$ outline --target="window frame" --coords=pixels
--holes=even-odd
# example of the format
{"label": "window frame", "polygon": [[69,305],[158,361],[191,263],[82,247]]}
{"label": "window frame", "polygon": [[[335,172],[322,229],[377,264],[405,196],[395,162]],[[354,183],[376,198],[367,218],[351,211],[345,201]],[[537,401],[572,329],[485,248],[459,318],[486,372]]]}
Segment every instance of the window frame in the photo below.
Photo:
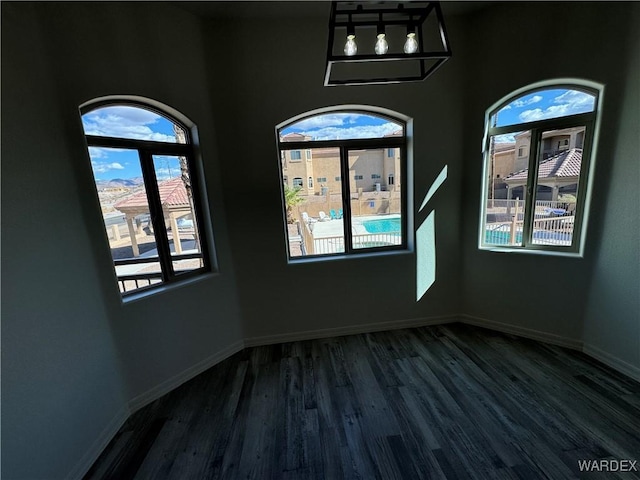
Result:
{"label": "window frame", "polygon": [[[143,179],[158,254],[157,261],[160,266],[161,282],[143,286],[127,291],[120,291],[119,283],[133,279],[137,275],[117,275],[116,266],[127,264],[150,263],[150,258],[156,261],[156,257],[134,258],[114,261],[110,251],[116,287],[123,301],[134,299],[142,294],[153,293],[165,289],[169,286],[183,283],[212,272],[214,268],[209,247],[210,226],[205,222],[206,198],[206,191],[201,183],[203,174],[196,159],[199,158],[194,143],[193,126],[178,118],[179,112],[170,113],[158,106],[140,100],[116,97],[97,100],[85,103],[79,107],[80,117],[102,108],[123,106],[136,108],[148,111],[158,115],[181,128],[185,135],[185,143],[178,143],[83,134],[90,164],[89,147],[126,149],[137,152]],[[185,157],[189,171],[193,199],[194,219],[198,228],[201,253],[172,255],[167,234],[153,157],[162,155]],[[201,257],[204,266],[188,271],[174,271],[173,262]],[[92,173],[93,185],[98,199],[97,185]],[[107,244],[109,246],[107,227],[103,228]],[[96,207],[101,210],[99,202]]]}
{"label": "window frame", "polygon": [[[340,179],[343,202],[344,238],[344,252],[329,254],[306,255],[299,257],[291,257],[288,244],[288,237],[283,185],[281,183],[283,215],[287,256],[289,263],[300,263],[309,260],[327,260],[335,258],[339,258],[404,251],[410,250],[414,240],[409,238],[409,226],[413,224],[409,216],[413,214],[410,207],[409,193],[405,187],[400,191],[401,209],[400,219],[402,242],[398,245],[392,245],[379,247],[357,248],[352,247],[353,240],[351,216],[351,197],[350,182],[343,179],[350,179],[349,158],[349,151],[382,149],[383,160],[388,149],[399,148],[400,168],[400,177],[407,180],[409,174],[410,124],[410,119],[401,115],[387,113],[376,109],[350,108],[346,105],[338,108],[321,109],[294,117],[276,126],[276,142],[279,158],[282,152],[302,149],[306,148],[311,149],[338,148],[340,163]],[[379,117],[402,126],[403,135],[399,136],[394,135],[385,137],[326,140],[287,141],[282,143],[280,132],[289,126],[306,119],[329,113],[352,113]]]}
{"label": "window frame", "polygon": [[[483,160],[478,248],[482,250],[501,252],[514,252],[583,257],[592,187],[594,179],[595,158],[604,90],[604,85],[582,80],[570,80],[566,81],[546,81],[518,89],[485,111],[485,131],[483,141]],[[538,183],[539,157],[543,132],[585,126],[585,132],[583,142],[580,175],[578,179],[576,206],[574,214],[574,226],[571,246],[536,244],[532,242],[533,228],[535,213],[533,209]],[[491,138],[495,136],[525,131],[530,131],[530,141],[528,145],[523,145],[528,151],[528,156],[526,193],[523,220],[522,245],[499,245],[486,243],[486,210],[490,181],[488,177],[491,166]],[[518,98],[538,92],[557,89],[565,89],[583,92],[594,97],[594,107],[592,112],[582,113],[496,127],[490,124],[494,115]]]}

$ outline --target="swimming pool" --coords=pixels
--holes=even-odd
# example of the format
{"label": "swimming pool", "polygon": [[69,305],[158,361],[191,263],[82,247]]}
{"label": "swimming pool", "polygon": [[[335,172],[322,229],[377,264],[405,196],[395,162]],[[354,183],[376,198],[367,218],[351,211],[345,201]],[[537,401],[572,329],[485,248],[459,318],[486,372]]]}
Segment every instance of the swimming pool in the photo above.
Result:
{"label": "swimming pool", "polygon": [[[509,245],[511,242],[511,236],[509,231],[493,230],[493,231],[487,229],[485,237],[485,243],[489,244],[502,245]],[[516,244],[520,245],[522,242],[522,233],[517,231],[516,236]]]}
{"label": "swimming pool", "polygon": [[[533,231],[533,243],[538,244],[571,245],[572,241],[572,235],[569,233],[556,232],[540,230]],[[502,230],[487,230],[485,236],[485,244],[502,245],[508,245],[511,243],[510,238],[510,232]],[[522,232],[516,232],[516,245],[522,245]]]}
{"label": "swimming pool", "polygon": [[368,233],[388,233],[396,235],[400,235],[401,231],[401,221],[400,217],[395,217],[393,218],[385,218],[370,220],[363,221],[362,224],[365,229]]}

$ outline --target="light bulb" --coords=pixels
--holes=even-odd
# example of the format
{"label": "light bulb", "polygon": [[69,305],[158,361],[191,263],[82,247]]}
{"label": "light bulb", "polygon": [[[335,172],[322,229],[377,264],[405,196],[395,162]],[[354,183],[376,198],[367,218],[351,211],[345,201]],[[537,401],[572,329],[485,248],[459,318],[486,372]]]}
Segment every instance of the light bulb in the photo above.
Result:
{"label": "light bulb", "polygon": [[383,33],[377,35],[377,39],[378,39],[375,45],[375,53],[378,55],[383,55],[387,53],[389,46],[388,48],[388,43],[386,40],[386,35]]}
{"label": "light bulb", "polygon": [[415,38],[416,34],[413,32],[411,32],[407,34],[407,39],[404,46],[404,52],[408,54],[412,54],[416,52],[418,49],[418,44]]}
{"label": "light bulb", "polygon": [[357,52],[357,45],[355,41],[355,35],[351,34],[347,36],[347,41],[345,45],[344,50],[345,55],[350,56],[354,56]]}

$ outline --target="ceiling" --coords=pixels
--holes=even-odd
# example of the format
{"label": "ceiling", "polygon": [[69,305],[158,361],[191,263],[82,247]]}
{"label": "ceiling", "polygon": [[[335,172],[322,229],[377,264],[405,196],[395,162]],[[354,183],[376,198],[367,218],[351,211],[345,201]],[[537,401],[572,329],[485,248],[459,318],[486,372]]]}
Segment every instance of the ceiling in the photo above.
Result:
{"label": "ceiling", "polygon": [[[289,18],[306,18],[313,17],[328,18],[330,11],[330,1],[278,1],[260,0],[256,1],[177,1],[172,3],[180,8],[184,9],[199,17],[224,19],[241,18],[259,18],[266,19]],[[441,4],[444,16],[462,15],[482,10],[496,3],[487,1],[443,1]]]}

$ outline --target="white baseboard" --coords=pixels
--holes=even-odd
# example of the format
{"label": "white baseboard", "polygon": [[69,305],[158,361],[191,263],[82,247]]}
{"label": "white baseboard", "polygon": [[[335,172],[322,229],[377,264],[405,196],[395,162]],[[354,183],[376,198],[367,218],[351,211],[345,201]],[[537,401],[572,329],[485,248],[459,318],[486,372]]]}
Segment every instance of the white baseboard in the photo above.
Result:
{"label": "white baseboard", "polygon": [[349,335],[399,329],[443,324],[457,322],[459,317],[455,315],[441,316],[394,321],[373,323],[323,329],[303,331],[298,332],[245,338],[245,347],[249,347],[269,345],[288,342]]}
{"label": "white baseboard", "polygon": [[583,343],[582,341],[523,327],[516,326],[473,316],[463,314],[459,316],[460,322],[502,332],[511,334],[581,351],[586,354],[598,360],[617,371],[637,381],[640,381],[640,368],[629,363],[593,345]]}
{"label": "white baseboard", "polygon": [[125,422],[129,418],[130,412],[124,405],[114,416],[73,469],[66,478],[73,480],[79,480],[83,478],[104,450],[108,444],[120,429]]}
{"label": "white baseboard", "polygon": [[583,342],[579,340],[524,327],[521,327],[473,316],[463,314],[458,316],[459,320],[463,323],[473,325],[528,338],[551,344],[582,351],[583,347]]}
{"label": "white baseboard", "polygon": [[68,476],[71,479],[79,479],[83,477],[131,414],[227,358],[245,348],[250,347],[297,341],[416,327],[438,325],[459,322],[536,340],[547,343],[582,351],[618,371],[640,382],[640,369],[592,345],[583,345],[582,341],[525,327],[521,327],[473,316],[462,314],[410,319],[405,320],[373,323],[253,337],[238,341],[212,355],[147,391],[135,397],[128,402],[128,410],[125,406],[113,418]]}
{"label": "white baseboard", "polygon": [[585,344],[583,350],[584,353],[598,360],[617,371],[626,375],[635,380],[640,382],[640,368],[629,363],[593,345]]}
{"label": "white baseboard", "polygon": [[164,381],[158,385],[130,400],[128,404],[131,414],[143,407],[173,390],[179,386],[232,355],[240,351],[244,348],[244,342],[241,340],[236,342],[208,357],[178,374]]}

